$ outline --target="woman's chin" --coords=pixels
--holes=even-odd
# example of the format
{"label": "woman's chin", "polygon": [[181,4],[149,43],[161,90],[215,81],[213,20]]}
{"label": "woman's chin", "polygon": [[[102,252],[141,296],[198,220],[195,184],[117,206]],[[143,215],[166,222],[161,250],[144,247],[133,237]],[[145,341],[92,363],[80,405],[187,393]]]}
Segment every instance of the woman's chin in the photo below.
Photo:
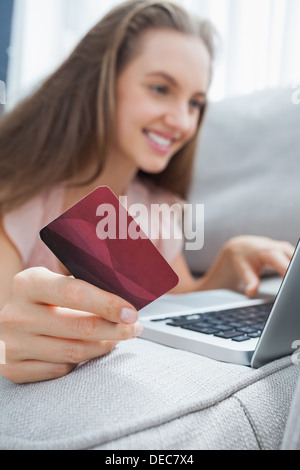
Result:
{"label": "woman's chin", "polygon": [[149,165],[144,165],[140,167],[140,171],[141,170],[146,173],[153,174],[158,174],[164,171],[168,165],[170,160],[170,159],[167,160],[158,162],[154,164]]}

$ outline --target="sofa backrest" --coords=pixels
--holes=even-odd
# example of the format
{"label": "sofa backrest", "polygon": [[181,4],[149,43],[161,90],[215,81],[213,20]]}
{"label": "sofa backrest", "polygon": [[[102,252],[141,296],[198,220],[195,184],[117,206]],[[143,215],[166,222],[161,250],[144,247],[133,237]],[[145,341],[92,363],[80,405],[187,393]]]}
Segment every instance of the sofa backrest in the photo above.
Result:
{"label": "sofa backrest", "polygon": [[288,89],[271,89],[210,104],[199,142],[195,171],[188,201],[193,204],[204,204],[205,209],[204,228],[204,247],[198,251],[186,251],[185,255],[188,263],[193,272],[202,273],[209,267],[223,243],[233,236],[244,234],[261,235],[289,241],[295,245],[300,237],[300,106],[292,103],[293,88]]}

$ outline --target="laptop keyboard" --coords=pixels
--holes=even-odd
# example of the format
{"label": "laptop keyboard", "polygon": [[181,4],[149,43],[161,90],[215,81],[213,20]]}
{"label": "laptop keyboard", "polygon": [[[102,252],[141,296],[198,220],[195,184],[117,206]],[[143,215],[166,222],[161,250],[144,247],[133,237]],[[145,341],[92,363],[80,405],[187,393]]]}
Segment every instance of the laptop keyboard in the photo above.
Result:
{"label": "laptop keyboard", "polygon": [[151,321],[166,321],[166,324],[177,328],[181,328],[205,334],[240,342],[254,338],[258,338],[261,334],[273,305],[273,303],[267,304],[253,305],[240,308],[233,308],[226,310],[188,315],[170,317],[162,319],[155,319]]}

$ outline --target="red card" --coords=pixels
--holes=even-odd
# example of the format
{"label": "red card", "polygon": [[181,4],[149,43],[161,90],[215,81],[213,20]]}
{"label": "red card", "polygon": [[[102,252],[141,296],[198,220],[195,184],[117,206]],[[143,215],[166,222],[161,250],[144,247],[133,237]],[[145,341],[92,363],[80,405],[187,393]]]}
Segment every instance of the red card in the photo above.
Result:
{"label": "red card", "polygon": [[128,301],[138,310],[144,307],[173,288],[178,284],[178,278],[176,274],[158,250],[130,215],[109,187],[99,187],[46,226],[40,232],[40,237],[62,263],[74,277],[88,282],[104,290],[117,295]]}

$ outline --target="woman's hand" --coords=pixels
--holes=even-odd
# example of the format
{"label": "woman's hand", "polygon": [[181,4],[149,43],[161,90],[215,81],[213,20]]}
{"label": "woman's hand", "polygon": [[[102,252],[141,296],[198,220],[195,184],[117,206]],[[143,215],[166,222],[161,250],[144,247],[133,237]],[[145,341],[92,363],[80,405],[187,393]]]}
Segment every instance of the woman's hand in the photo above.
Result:
{"label": "woman's hand", "polygon": [[0,374],[12,382],[19,383],[33,382],[58,378],[67,374],[80,363],[106,354],[112,350],[119,341],[128,339],[138,336],[142,330],[141,324],[137,323],[138,315],[135,309],[128,303],[115,295],[108,293],[80,280],[52,273],[44,268],[32,268],[18,274],[14,277],[10,299],[0,311],[0,340],[4,342],[6,353],[6,364],[0,366]]}
{"label": "woman's hand", "polygon": [[243,292],[250,297],[254,296],[257,292],[260,282],[260,276],[265,268],[270,268],[276,271],[279,275],[284,276],[295,249],[291,244],[287,242],[277,241],[266,237],[246,236],[240,236],[231,239],[224,245],[211,267],[203,277],[198,281],[201,289],[211,289],[226,288]]}

